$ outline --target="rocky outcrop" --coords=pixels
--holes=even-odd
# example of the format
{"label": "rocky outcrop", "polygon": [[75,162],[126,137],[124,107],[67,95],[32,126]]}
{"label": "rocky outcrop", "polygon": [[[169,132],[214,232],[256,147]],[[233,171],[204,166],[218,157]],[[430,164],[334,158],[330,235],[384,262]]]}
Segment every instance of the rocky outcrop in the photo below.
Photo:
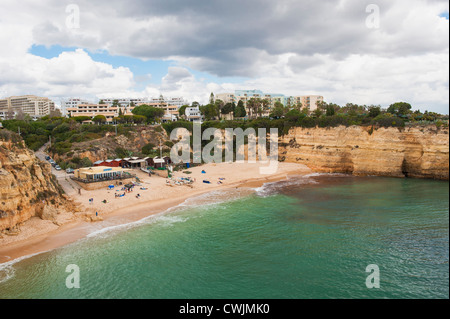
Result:
{"label": "rocky outcrop", "polygon": [[23,141],[15,142],[10,141],[0,138],[0,231],[15,229],[17,225],[22,223],[35,216],[41,217],[45,219],[54,220],[60,211],[69,209],[69,203],[61,188],[57,182],[55,177],[51,174],[51,169],[49,164],[41,161],[36,157],[34,153],[25,147]]}
{"label": "rocky outcrop", "polygon": [[449,128],[436,128],[435,126],[421,127],[391,128],[379,128],[355,126],[349,127],[341,127],[332,128],[293,128],[284,136],[280,139],[279,156],[281,161],[301,163],[318,172],[337,173],[347,173],[355,175],[368,175],[421,178],[427,178],[445,180],[449,180]]}
{"label": "rocky outcrop", "polygon": [[[116,149],[120,148],[130,151],[130,157],[140,153],[143,147],[150,143],[158,147],[160,138],[162,143],[168,141],[168,137],[166,133],[162,128],[154,127],[137,127],[133,130],[131,130],[125,135],[119,135],[117,136],[113,133],[108,133],[102,138],[85,142],[73,143],[71,151],[62,155],[54,154],[49,154],[57,161],[67,161],[73,158],[77,157],[81,159],[87,158],[93,163],[100,160],[104,160],[117,157]],[[164,150],[170,149],[167,146],[163,145]]]}

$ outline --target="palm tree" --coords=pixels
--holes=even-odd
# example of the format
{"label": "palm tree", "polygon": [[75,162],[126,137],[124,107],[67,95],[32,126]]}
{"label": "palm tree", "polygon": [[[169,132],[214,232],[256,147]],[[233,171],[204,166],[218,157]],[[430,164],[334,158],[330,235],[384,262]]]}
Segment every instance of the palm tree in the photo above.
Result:
{"label": "palm tree", "polygon": [[260,106],[260,100],[256,98],[252,98],[247,102],[247,106],[250,112],[250,118],[257,118],[257,116]]}
{"label": "palm tree", "polygon": [[270,108],[270,103],[268,99],[263,99],[262,101],[261,99],[262,111],[264,113],[266,113]]}

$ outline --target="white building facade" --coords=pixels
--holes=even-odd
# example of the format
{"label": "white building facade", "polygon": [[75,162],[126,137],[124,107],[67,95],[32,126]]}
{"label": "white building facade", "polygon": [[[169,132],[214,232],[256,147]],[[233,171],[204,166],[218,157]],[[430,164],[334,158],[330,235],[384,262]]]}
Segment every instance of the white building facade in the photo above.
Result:
{"label": "white building facade", "polygon": [[187,107],[185,110],[185,114],[186,120],[187,120],[194,123],[203,123],[203,117],[198,107]]}
{"label": "white building facade", "polygon": [[55,103],[48,98],[44,97],[40,97],[32,95],[25,95],[23,96],[14,96],[2,99],[0,99],[0,118],[4,119],[8,117],[14,116],[20,113],[23,113],[28,115],[35,119],[48,115],[55,110]]}
{"label": "white building facade", "polygon": [[324,100],[323,96],[318,95],[290,96],[286,96],[282,94],[265,93],[259,90],[237,90],[233,93],[222,93],[215,95],[215,100],[219,99],[226,103],[234,103],[237,105],[241,100],[247,108],[247,103],[251,98],[266,100],[269,102],[269,107],[273,108],[276,102],[282,103],[286,107],[288,106],[293,107],[301,103],[303,108],[307,108],[311,111],[314,111],[317,107],[317,103]]}

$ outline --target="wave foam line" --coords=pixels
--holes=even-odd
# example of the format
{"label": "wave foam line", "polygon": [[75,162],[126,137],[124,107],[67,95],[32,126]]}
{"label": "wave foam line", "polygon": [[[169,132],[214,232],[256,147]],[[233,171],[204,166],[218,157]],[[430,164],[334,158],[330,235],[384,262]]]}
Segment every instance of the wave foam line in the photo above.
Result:
{"label": "wave foam line", "polygon": [[31,258],[38,255],[51,251],[52,250],[46,250],[48,251],[44,251],[24,256],[15,259],[11,261],[10,261],[0,264],[0,284],[1,284],[15,277],[15,268],[13,267],[15,264],[20,262],[26,259]]}

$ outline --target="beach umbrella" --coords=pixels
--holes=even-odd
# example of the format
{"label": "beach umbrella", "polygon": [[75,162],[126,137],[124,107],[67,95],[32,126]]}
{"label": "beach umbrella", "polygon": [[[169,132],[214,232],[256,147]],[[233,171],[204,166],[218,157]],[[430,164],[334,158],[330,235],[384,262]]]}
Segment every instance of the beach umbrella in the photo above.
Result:
{"label": "beach umbrella", "polygon": [[116,186],[112,185],[107,186],[110,188],[108,189],[112,189]]}

